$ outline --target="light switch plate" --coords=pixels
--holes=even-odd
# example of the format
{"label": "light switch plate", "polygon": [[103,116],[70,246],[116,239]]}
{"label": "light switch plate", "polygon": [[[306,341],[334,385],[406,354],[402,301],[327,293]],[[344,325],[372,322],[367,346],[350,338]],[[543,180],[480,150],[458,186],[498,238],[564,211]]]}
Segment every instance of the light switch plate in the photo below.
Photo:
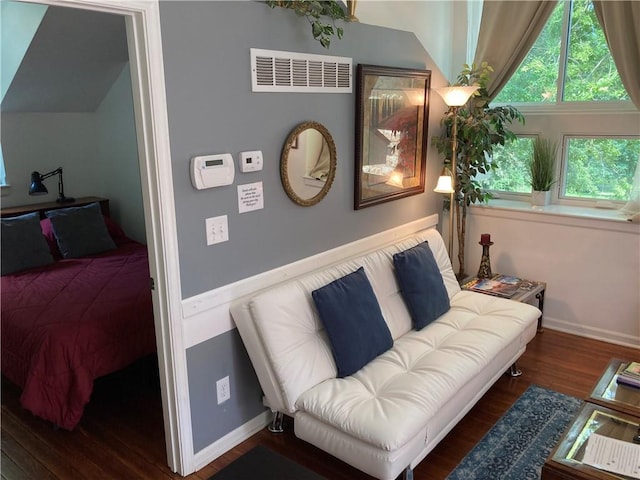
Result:
{"label": "light switch plate", "polygon": [[241,152],[239,160],[240,164],[240,170],[244,173],[258,171],[262,170],[263,166],[263,159],[261,151],[248,151],[246,152]]}
{"label": "light switch plate", "polygon": [[205,222],[206,228],[207,245],[212,245],[218,243],[224,242],[229,240],[228,223],[227,214],[222,216],[207,218]]}

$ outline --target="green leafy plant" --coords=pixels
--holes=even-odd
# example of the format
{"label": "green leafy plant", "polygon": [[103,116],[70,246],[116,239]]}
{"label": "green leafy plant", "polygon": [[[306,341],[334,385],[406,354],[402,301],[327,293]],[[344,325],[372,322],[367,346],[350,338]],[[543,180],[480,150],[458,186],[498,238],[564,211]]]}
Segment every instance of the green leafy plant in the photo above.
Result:
{"label": "green leafy plant", "polygon": [[528,163],[531,179],[532,190],[537,191],[549,191],[551,187],[555,182],[555,164],[558,148],[558,143],[541,137],[536,137],[533,142],[533,151]]}
{"label": "green leafy plant", "polygon": [[[475,85],[479,88],[464,106],[458,108],[457,117],[457,132],[456,189],[453,208],[456,216],[456,228],[458,239],[458,256],[459,270],[458,277],[464,277],[464,252],[467,209],[472,203],[488,201],[490,194],[482,188],[479,182],[475,180],[476,175],[486,173],[498,167],[492,157],[494,145],[503,145],[517,137],[506,127],[514,121],[524,122],[524,117],[515,107],[507,105],[491,107],[489,103],[490,99],[486,88],[493,68],[484,61],[480,66],[465,64],[457,79],[456,85],[469,86]],[[440,122],[443,127],[442,135],[432,137],[432,143],[445,158],[445,164],[451,167],[452,145],[453,108],[449,108]]]}
{"label": "green leafy plant", "polygon": [[[325,48],[329,49],[331,38],[335,34],[340,40],[343,35],[343,28],[336,25],[335,20],[349,21],[349,16],[340,4],[335,0],[267,0],[266,2],[271,8],[278,7],[288,8],[294,10],[297,15],[305,18],[311,25],[313,37]],[[329,18],[330,22],[326,22],[325,18]]]}

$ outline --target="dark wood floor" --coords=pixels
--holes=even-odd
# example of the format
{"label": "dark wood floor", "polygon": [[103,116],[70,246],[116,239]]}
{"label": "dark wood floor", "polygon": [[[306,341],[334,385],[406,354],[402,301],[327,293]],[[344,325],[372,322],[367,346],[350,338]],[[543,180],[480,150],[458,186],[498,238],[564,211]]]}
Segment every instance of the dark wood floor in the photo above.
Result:
{"label": "dark wood floor", "polygon": [[[92,399],[78,428],[72,432],[53,430],[49,424],[34,417],[19,407],[19,390],[3,378],[2,395],[1,438],[2,442],[1,475],[3,479],[158,479],[183,478],[172,473],[166,465],[161,405],[157,379],[150,372],[150,362],[146,361],[127,371],[98,381]],[[640,350],[623,347],[547,330],[532,341],[519,363],[525,375],[514,379],[506,376],[500,379],[468,414],[414,471],[416,480],[436,480],[445,478],[449,473],[531,383],[582,398],[586,397],[611,358],[640,359]],[[192,480],[205,480],[257,444],[262,444],[286,456],[331,480],[371,480],[368,476],[335,459],[316,448],[295,438],[290,428],[285,434],[273,435],[264,430],[247,440],[188,478]]]}

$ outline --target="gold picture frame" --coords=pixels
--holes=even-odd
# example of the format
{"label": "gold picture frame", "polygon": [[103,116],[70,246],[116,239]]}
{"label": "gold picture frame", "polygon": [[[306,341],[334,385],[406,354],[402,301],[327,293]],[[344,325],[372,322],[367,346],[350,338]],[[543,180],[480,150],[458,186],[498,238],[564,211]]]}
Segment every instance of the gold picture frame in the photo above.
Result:
{"label": "gold picture frame", "polygon": [[357,68],[356,103],[356,147],[354,209],[359,209],[424,192],[428,125],[429,98],[431,71],[414,69],[386,67],[360,64]]}

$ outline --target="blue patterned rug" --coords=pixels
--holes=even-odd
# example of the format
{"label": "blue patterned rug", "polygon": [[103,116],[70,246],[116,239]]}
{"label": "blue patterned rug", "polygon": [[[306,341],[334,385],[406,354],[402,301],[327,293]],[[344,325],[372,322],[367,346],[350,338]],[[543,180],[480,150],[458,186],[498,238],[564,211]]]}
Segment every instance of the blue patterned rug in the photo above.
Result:
{"label": "blue patterned rug", "polygon": [[582,403],[579,399],[537,386],[531,385],[446,479],[451,480],[539,480],[544,462]]}

